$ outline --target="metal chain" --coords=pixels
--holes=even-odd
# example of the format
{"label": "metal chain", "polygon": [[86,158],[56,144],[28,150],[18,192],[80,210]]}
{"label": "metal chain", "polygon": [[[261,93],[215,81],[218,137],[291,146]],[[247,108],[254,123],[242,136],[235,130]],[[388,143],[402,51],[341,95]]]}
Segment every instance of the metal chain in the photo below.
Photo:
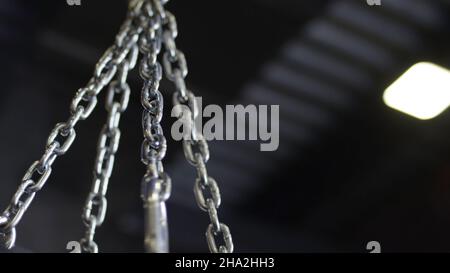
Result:
{"label": "metal chain", "polygon": [[147,252],[158,253],[164,253],[169,252],[167,215],[165,202],[169,199],[171,192],[171,179],[164,171],[162,161],[165,156],[167,147],[165,138],[162,127],[160,123],[163,115],[163,97],[159,89],[159,84],[162,77],[162,68],[157,58],[161,48],[162,39],[161,38],[161,18],[155,7],[155,3],[161,3],[160,0],[150,2],[148,8],[151,14],[149,21],[145,30],[139,41],[139,47],[143,56],[140,67],[140,75],[144,82],[141,94],[141,103],[144,109],[142,116],[142,123],[144,138],[141,150],[141,160],[146,166],[146,172],[142,180],[141,191],[141,197],[144,203],[146,229],[145,227],[145,247]]}
{"label": "metal chain", "polygon": [[130,52],[127,60],[123,62],[119,68],[116,76],[116,80],[110,83],[105,106],[108,113],[107,121],[103,127],[100,134],[97,146],[97,152],[93,174],[93,181],[91,189],[86,201],[82,216],[83,223],[86,227],[85,237],[80,240],[81,249],[83,252],[94,253],[98,253],[98,247],[94,240],[95,230],[102,225],[105,219],[107,207],[107,202],[106,195],[109,181],[114,165],[115,154],[118,150],[121,132],[119,126],[121,115],[127,108],[130,95],[130,88],[126,81],[129,71],[133,69],[137,61],[138,49],[136,44]]}
{"label": "metal chain", "polygon": [[76,134],[75,127],[80,120],[85,120],[91,115],[97,104],[97,97],[104,87],[110,83],[112,79],[116,74],[118,67],[122,65],[138,39],[139,34],[142,30],[141,26],[145,24],[145,20],[141,20],[141,14],[142,0],[132,0],[130,4],[127,18],[123,24],[114,44],[109,48],[105,52],[96,65],[93,76],[86,87],[79,89],[72,101],[70,107],[70,116],[67,121],[57,124],[48,137],[45,151],[41,159],[34,162],[26,172],[20,184],[9,205],[0,216],[0,244],[3,244],[8,250],[14,246],[16,239],[16,227],[31,204],[37,192],[41,190],[49,178],[52,171],[52,166],[57,157],[67,153],[76,138]]}
{"label": "metal chain", "polygon": [[[188,162],[196,168],[197,174],[194,189],[195,196],[198,206],[209,214],[210,224],[207,229],[206,234],[207,241],[209,248],[212,253],[232,253],[234,249],[231,233],[227,225],[220,222],[217,211],[221,202],[221,196],[217,183],[212,177],[208,176],[206,164],[210,156],[207,142],[195,126],[195,120],[199,114],[199,110],[193,93],[186,88],[185,78],[188,74],[188,70],[184,54],[177,48],[175,40],[178,34],[176,20],[174,16],[168,11],[164,10],[163,6],[159,5],[160,14],[163,20],[163,41],[166,51],[163,57],[163,63],[165,72],[168,79],[174,83],[176,90],[173,99],[175,105],[185,105],[190,111],[190,120],[191,133],[188,138],[183,138],[183,148],[185,156]],[[220,234],[224,244],[218,243]]]}
{"label": "metal chain", "polygon": [[[49,178],[55,158],[68,152],[76,137],[75,127],[78,122],[89,117],[97,105],[97,97],[106,85],[109,85],[106,107],[108,111],[108,120],[101,133],[99,138],[93,184],[84,209],[82,219],[87,228],[85,237],[80,241],[84,252],[97,252],[98,248],[94,240],[95,229],[104,222],[107,204],[105,196],[120,138],[119,122],[121,114],[127,107],[130,91],[126,81],[128,71],[135,66],[138,51],[137,44],[143,56],[140,66],[140,74],[144,82],[141,95],[141,102],[144,109],[142,119],[144,138],[141,151],[141,160],[146,166],[146,172],[142,181],[141,197],[146,211],[146,232],[145,245],[148,252],[168,252],[168,233],[166,209],[165,203],[171,195],[171,178],[164,172],[162,161],[166,153],[166,142],[160,122],[163,114],[163,98],[159,88],[159,83],[162,77],[162,69],[157,59],[163,42],[167,50],[162,59],[167,78],[175,83],[174,105],[187,105],[191,113],[191,138],[183,140],[183,148],[187,161],[198,169],[194,190],[196,200],[200,208],[208,212],[211,222],[207,229],[206,236],[210,251],[214,253],[231,253],[234,249],[229,227],[219,221],[217,210],[222,202],[217,182],[207,174],[206,164],[209,159],[208,145],[201,134],[194,126],[199,111],[194,94],[186,89],[185,78],[188,72],[184,55],[176,46],[177,29],[175,17],[163,7],[168,0],[131,0],[127,17],[116,37],[115,44],[108,49],[97,64],[93,76],[86,86],[78,91],[72,101],[70,108],[71,115],[66,122],[58,123],[49,135],[45,151],[41,159],[33,163],[25,174],[19,187],[5,211],[0,216],[0,242],[8,248],[13,247],[16,239],[16,227],[33,200],[37,192],[41,190]],[[218,243],[220,233],[224,244]],[[115,100],[117,94],[121,96],[119,100]],[[115,75],[117,80],[111,82]]]}

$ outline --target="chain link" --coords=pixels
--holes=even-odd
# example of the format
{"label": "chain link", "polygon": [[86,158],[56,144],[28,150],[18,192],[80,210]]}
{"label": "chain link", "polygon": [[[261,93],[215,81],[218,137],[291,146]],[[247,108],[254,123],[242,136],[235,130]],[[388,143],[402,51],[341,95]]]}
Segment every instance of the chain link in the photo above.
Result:
{"label": "chain link", "polygon": [[[162,161],[166,153],[167,145],[161,124],[163,112],[163,97],[159,89],[159,84],[162,77],[162,68],[157,59],[163,43],[166,50],[162,60],[166,77],[175,84],[174,104],[187,106],[191,113],[189,117],[191,135],[183,140],[183,149],[187,161],[197,169],[194,193],[198,206],[209,214],[210,222],[206,232],[207,243],[212,253],[232,253],[234,248],[230,231],[227,225],[220,222],[217,211],[221,202],[220,190],[216,181],[208,175],[206,164],[210,156],[208,146],[201,133],[195,127],[195,120],[199,113],[194,94],[186,88],[185,79],[188,73],[185,56],[176,46],[175,39],[178,33],[175,17],[163,7],[168,0],[130,0],[127,17],[116,36],[115,43],[105,52],[96,65],[93,76],[85,87],[78,90],[70,104],[70,116],[66,122],[58,123],[48,137],[45,151],[40,160],[34,162],[26,172],[8,207],[0,216],[0,242],[8,248],[13,247],[16,239],[16,227],[31,204],[37,192],[41,190],[49,178],[52,171],[52,166],[57,157],[67,153],[76,138],[75,128],[79,121],[87,119],[96,107],[98,94],[108,85],[108,92],[105,106],[108,112],[108,118],[99,136],[93,181],[82,215],[83,222],[86,227],[85,235],[80,241],[83,252],[98,253],[98,246],[94,240],[96,230],[105,220],[107,205],[106,193],[114,164],[115,155],[119,147],[120,133],[119,125],[121,114],[127,109],[130,93],[130,89],[126,81],[129,70],[135,67],[139,51],[143,56],[139,68],[140,75],[144,82],[141,94],[141,103],[143,107],[142,123],[144,139],[141,150],[141,160],[146,166],[146,172],[142,180],[141,194],[146,212],[146,233],[145,244],[148,252],[168,252],[168,235],[166,205],[171,193],[171,179],[164,171]],[[223,243],[218,243],[221,236]]]}
{"label": "chain link", "polygon": [[[40,160],[33,162],[23,178],[9,205],[0,216],[0,243],[9,249],[14,246],[16,238],[16,227],[31,204],[37,192],[41,190],[49,178],[52,171],[52,166],[57,157],[66,154],[72,145],[76,137],[75,127],[80,120],[85,120],[91,115],[97,104],[97,96],[111,81],[116,74],[119,67],[126,61],[131,69],[136,62],[138,50],[135,45],[146,21],[142,18],[143,10],[143,0],[134,0],[130,2],[128,15],[120,30],[115,42],[104,54],[97,63],[93,76],[89,81],[86,87],[79,89],[72,100],[70,106],[70,116],[66,122],[58,123],[49,135],[44,153]],[[93,232],[103,216],[103,211],[106,206],[106,201],[104,206],[100,206],[100,214],[87,220],[90,224],[90,228]],[[120,112],[126,108],[126,93],[120,102],[116,112]],[[111,152],[115,149],[114,144],[105,155],[111,162]],[[107,108],[111,108],[117,103],[109,97]],[[92,198],[90,205],[97,206],[97,200],[101,203],[103,199]],[[117,115],[112,115],[109,124],[116,124]],[[113,136],[116,131],[106,130],[108,137]],[[98,249],[95,244],[87,246],[92,250]],[[102,175],[109,174],[109,166],[102,173]],[[118,79],[121,87],[124,82],[123,77]],[[110,125],[106,129],[111,129]]]}
{"label": "chain link", "polygon": [[128,58],[118,67],[118,73],[115,80],[110,83],[106,99],[105,107],[108,113],[107,120],[100,134],[98,141],[97,150],[92,187],[87,199],[83,210],[82,219],[86,229],[85,236],[80,241],[81,249],[83,252],[94,253],[98,253],[98,245],[94,242],[95,230],[102,225],[105,219],[107,207],[107,201],[106,196],[109,180],[111,176],[114,165],[115,155],[118,151],[121,132],[119,126],[121,115],[127,108],[130,95],[130,88],[126,81],[129,70],[133,69],[135,62],[135,52],[137,49],[137,45],[135,45],[136,50],[131,51]]}
{"label": "chain link", "polygon": [[162,95],[159,89],[159,84],[162,77],[162,68],[157,59],[161,49],[162,39],[161,35],[162,31],[161,24],[163,17],[160,12],[163,4],[160,0],[150,2],[152,3],[149,7],[150,21],[139,41],[140,50],[143,56],[140,67],[140,74],[144,82],[141,94],[141,103],[144,109],[142,116],[142,123],[144,139],[141,150],[141,160],[146,166],[146,172],[142,180],[141,191],[141,197],[144,203],[146,222],[145,247],[148,252],[168,252],[168,233],[166,209],[165,202],[169,199],[171,192],[171,180],[167,173],[164,172],[162,161],[166,153],[167,145],[161,124],[164,104]]}
{"label": "chain link", "polygon": [[[189,137],[183,139],[183,149],[187,161],[197,169],[197,177],[194,188],[194,193],[198,206],[203,210],[208,212],[211,223],[207,228],[206,237],[209,248],[212,253],[232,253],[234,249],[231,233],[227,225],[220,222],[217,211],[221,202],[221,197],[218,184],[212,177],[208,176],[206,164],[210,157],[208,145],[202,134],[198,131],[195,125],[195,121],[199,113],[199,110],[193,93],[186,89],[185,79],[188,73],[188,70],[185,56],[176,46],[175,38],[178,34],[176,20],[174,16],[168,11],[164,11],[164,19],[162,23],[163,35],[163,41],[166,51],[163,57],[163,64],[165,72],[167,78],[174,83],[176,91],[174,94],[173,100],[175,105],[185,105],[190,111],[190,115],[189,120],[191,132]],[[224,244],[218,244],[221,235]]]}

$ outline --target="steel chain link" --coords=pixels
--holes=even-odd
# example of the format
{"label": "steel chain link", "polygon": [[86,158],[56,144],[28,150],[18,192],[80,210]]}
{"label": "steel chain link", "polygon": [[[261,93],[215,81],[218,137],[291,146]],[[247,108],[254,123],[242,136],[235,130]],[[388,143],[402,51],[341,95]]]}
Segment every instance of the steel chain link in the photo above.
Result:
{"label": "steel chain link", "polygon": [[144,82],[141,94],[141,103],[144,109],[142,116],[142,123],[144,139],[141,150],[141,160],[146,166],[146,172],[142,180],[141,191],[141,197],[143,201],[146,215],[146,224],[145,247],[148,252],[168,252],[168,236],[167,219],[165,203],[170,198],[171,188],[171,180],[167,173],[164,172],[162,161],[166,153],[167,145],[161,124],[160,124],[163,114],[164,103],[162,94],[159,90],[159,84],[162,77],[162,68],[157,59],[161,49],[162,40],[161,35],[161,23],[163,19],[158,11],[158,5],[162,5],[161,0],[151,1],[150,11],[152,15],[149,23],[140,38],[139,43],[139,47],[143,56],[140,67],[140,75]]}
{"label": "steel chain link", "polygon": [[[150,222],[146,236],[146,247],[149,252],[168,252],[167,218],[165,204],[171,194],[171,179],[164,171],[162,161],[166,153],[167,145],[160,122],[163,114],[163,97],[159,89],[159,84],[162,77],[162,68],[157,59],[163,43],[166,51],[163,57],[163,64],[166,77],[175,84],[174,105],[186,105],[190,111],[191,135],[182,142],[186,160],[198,169],[194,188],[195,198],[200,208],[208,213],[211,222],[206,231],[207,242],[211,253],[232,253],[234,248],[230,231],[227,225],[220,222],[217,212],[221,202],[221,195],[216,181],[208,175],[206,165],[210,157],[207,143],[195,126],[195,120],[199,112],[193,93],[186,88],[185,78],[188,72],[185,56],[176,46],[177,28],[175,17],[169,12],[165,10],[164,5],[168,0],[131,0],[127,17],[116,37],[115,43],[107,50],[97,63],[93,76],[85,87],[78,90],[70,105],[70,117],[66,122],[58,123],[49,135],[45,151],[40,160],[34,162],[27,171],[9,205],[0,216],[0,241],[8,248],[13,247],[16,239],[16,227],[36,195],[49,179],[55,159],[68,152],[76,137],[75,127],[79,121],[87,119],[96,107],[98,94],[109,84],[109,89],[106,102],[108,117],[99,137],[93,183],[84,208],[82,218],[86,228],[85,236],[80,242],[84,252],[98,252],[98,247],[94,240],[95,230],[104,223],[107,205],[106,193],[120,139],[119,123],[121,115],[127,108],[130,90],[126,81],[128,72],[135,66],[139,51],[143,56],[140,64],[139,71],[144,83],[141,94],[141,101],[143,108],[142,123],[144,138],[141,150],[141,160],[146,166],[146,172],[142,180],[141,194]],[[221,236],[223,243],[217,243]]]}
{"label": "steel chain link", "polygon": [[[163,41],[166,51],[163,56],[163,62],[165,73],[167,78],[174,83],[176,91],[173,98],[174,105],[184,105],[189,109],[190,115],[189,119],[191,130],[190,134],[183,139],[183,149],[187,161],[197,169],[197,177],[194,188],[194,193],[197,203],[200,208],[208,213],[211,222],[207,229],[206,234],[207,241],[209,248],[212,253],[233,253],[234,247],[231,234],[228,226],[220,222],[217,212],[221,202],[221,197],[218,184],[212,177],[208,176],[206,164],[210,156],[207,142],[195,126],[195,121],[199,113],[199,110],[194,95],[191,91],[187,90],[185,81],[188,71],[185,55],[176,46],[175,40],[178,34],[176,20],[174,16],[167,10],[163,10],[163,14],[162,31]],[[221,238],[224,244],[218,242]]]}
{"label": "steel chain link", "polygon": [[81,249],[83,252],[94,253],[98,253],[98,247],[94,240],[95,230],[102,225],[105,219],[107,207],[107,201],[106,196],[109,180],[113,170],[115,155],[118,150],[121,132],[119,126],[121,115],[127,108],[130,95],[130,88],[126,81],[129,70],[133,69],[136,62],[135,53],[137,46],[130,53],[130,57],[122,63],[118,70],[115,81],[112,81],[109,86],[105,107],[108,112],[107,121],[102,129],[98,140],[97,151],[93,174],[93,181],[91,190],[86,201],[82,216],[83,223],[86,227],[85,237],[80,240]]}
{"label": "steel chain link", "polygon": [[85,120],[91,115],[97,104],[97,95],[102,91],[105,86],[109,84],[116,73],[119,66],[123,64],[125,59],[129,54],[130,50],[133,50],[129,62],[130,64],[134,63],[137,56],[137,49],[133,49],[141,31],[146,22],[142,15],[143,0],[134,0],[130,2],[127,18],[123,24],[116,38],[114,45],[109,48],[100,59],[97,64],[92,77],[89,81],[86,87],[79,89],[76,93],[70,105],[70,116],[66,122],[58,123],[48,137],[44,153],[40,160],[35,161],[26,172],[20,184],[9,205],[0,216],[0,244],[3,244],[8,250],[14,246],[16,239],[16,227],[29,207],[34,198],[36,193],[41,190],[49,178],[52,171],[52,165],[57,157],[66,154],[72,145],[76,137],[75,127],[80,120]]}
{"label": "steel chain link", "polygon": [[[148,16],[145,12],[145,5],[143,1],[131,1],[129,15],[116,37],[116,42],[115,46],[120,49],[117,54],[117,65],[115,71],[119,72],[116,76],[116,80],[110,82],[106,100],[105,107],[108,113],[107,121],[102,129],[98,140],[96,157],[93,174],[93,182],[83,210],[82,219],[86,229],[85,235],[80,241],[81,249],[83,252],[94,253],[98,253],[98,246],[94,239],[96,229],[102,225],[105,219],[107,207],[107,201],[106,196],[109,180],[111,176],[114,165],[115,155],[118,150],[121,133],[119,127],[121,115],[127,109],[130,95],[130,88],[127,82],[128,72],[134,68],[137,62],[139,51],[137,44]],[[103,62],[100,62],[101,66],[103,66]],[[104,55],[108,56],[109,52]]]}

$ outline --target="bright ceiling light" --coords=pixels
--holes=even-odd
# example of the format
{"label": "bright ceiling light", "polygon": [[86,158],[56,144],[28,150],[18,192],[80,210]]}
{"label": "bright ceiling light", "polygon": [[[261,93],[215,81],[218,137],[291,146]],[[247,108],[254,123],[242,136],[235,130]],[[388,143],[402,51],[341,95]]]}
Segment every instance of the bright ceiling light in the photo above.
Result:
{"label": "bright ceiling light", "polygon": [[390,107],[407,114],[422,120],[432,119],[440,114],[450,106],[450,71],[435,64],[426,62],[422,62],[411,66],[403,75],[387,88],[383,96],[384,102]]}

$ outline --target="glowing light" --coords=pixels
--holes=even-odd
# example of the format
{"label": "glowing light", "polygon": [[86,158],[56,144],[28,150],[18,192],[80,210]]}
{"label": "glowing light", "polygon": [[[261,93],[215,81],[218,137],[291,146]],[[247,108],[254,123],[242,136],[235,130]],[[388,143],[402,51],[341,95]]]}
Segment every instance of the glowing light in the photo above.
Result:
{"label": "glowing light", "polygon": [[385,90],[383,97],[384,102],[390,107],[397,110],[422,120],[432,119],[440,114],[450,106],[450,71],[433,63],[422,62],[412,66],[399,78]]}

